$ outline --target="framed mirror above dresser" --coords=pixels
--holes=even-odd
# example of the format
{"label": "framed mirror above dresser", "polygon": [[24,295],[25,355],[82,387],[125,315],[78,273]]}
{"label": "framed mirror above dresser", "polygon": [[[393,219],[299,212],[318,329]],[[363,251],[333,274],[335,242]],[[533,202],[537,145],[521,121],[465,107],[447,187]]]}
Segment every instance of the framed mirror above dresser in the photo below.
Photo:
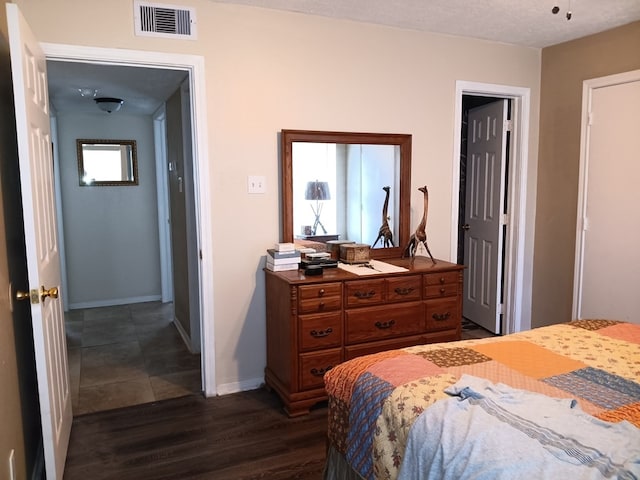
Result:
{"label": "framed mirror above dresser", "polygon": [[346,240],[371,245],[371,258],[399,258],[410,234],[411,134],[335,132],[300,130],[281,130],[282,171],[282,194],[283,242],[325,242],[329,240]]}
{"label": "framed mirror above dresser", "polygon": [[[279,272],[265,266],[267,364],[265,370],[265,383],[281,397],[286,412],[291,416],[306,415],[312,406],[327,398],[324,386],[324,374],[343,361],[363,355],[420,344],[459,340],[461,332],[463,266],[440,260],[435,263],[428,257],[402,257],[402,251],[410,239],[411,135],[327,132],[296,130],[282,130],[282,155],[283,241],[304,245],[332,240],[346,240],[371,245],[369,262],[354,265],[340,262],[315,274],[302,267]],[[393,242],[380,241],[379,235],[386,222]]]}

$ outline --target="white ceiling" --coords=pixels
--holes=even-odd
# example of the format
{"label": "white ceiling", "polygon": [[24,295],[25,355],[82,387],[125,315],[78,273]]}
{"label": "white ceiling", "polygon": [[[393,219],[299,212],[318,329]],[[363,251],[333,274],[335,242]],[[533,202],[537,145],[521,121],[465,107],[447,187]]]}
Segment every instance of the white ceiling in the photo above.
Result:
{"label": "white ceiling", "polygon": [[[541,48],[607,30],[640,19],[640,0],[212,0],[217,2],[248,5],[384,25],[401,28],[477,38],[524,46]],[[561,11],[554,16],[551,9],[557,5]],[[571,20],[566,20],[566,13],[569,8],[572,12]]]}
{"label": "white ceiling", "polygon": [[[211,0],[221,3],[241,4],[384,25],[393,27],[475,38],[537,48],[541,48],[614,28],[640,19],[640,0]],[[78,63],[50,62],[48,64],[49,89],[51,102],[58,111],[98,112],[93,99],[79,95],[78,88],[90,88],[98,90],[97,96],[119,97],[125,100],[121,112],[133,114],[152,114],[163,101],[176,90],[186,76],[186,72],[178,71]],[[561,8],[558,14],[552,14],[552,8],[556,5]],[[570,9],[572,13],[571,21],[566,19],[566,12]]]}
{"label": "white ceiling", "polygon": [[47,61],[47,71],[50,100],[57,112],[102,113],[95,104],[93,96],[81,96],[79,89],[85,88],[97,90],[96,97],[114,97],[123,99],[124,103],[120,111],[124,113],[150,115],[174,92],[188,75],[187,71],[92,64],[71,62]]}

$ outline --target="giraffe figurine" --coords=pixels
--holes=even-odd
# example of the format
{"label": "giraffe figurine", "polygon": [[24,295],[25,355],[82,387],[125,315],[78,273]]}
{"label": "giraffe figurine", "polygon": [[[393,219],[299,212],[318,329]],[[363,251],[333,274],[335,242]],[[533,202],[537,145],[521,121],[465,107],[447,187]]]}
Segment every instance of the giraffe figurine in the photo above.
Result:
{"label": "giraffe figurine", "polygon": [[417,189],[423,193],[424,203],[424,209],[421,221],[416,229],[415,233],[412,234],[408,243],[403,252],[403,257],[408,255],[415,257],[418,246],[419,244],[423,244],[433,264],[437,264],[431,253],[427,243],[426,225],[428,210],[428,190],[426,186],[424,186]]}
{"label": "giraffe figurine", "polygon": [[382,224],[379,230],[378,236],[372,247],[373,249],[378,242],[378,241],[383,240],[383,247],[395,246],[393,240],[393,234],[389,226],[388,221],[388,209],[390,190],[390,186],[386,186],[382,188],[386,193],[382,211]]}

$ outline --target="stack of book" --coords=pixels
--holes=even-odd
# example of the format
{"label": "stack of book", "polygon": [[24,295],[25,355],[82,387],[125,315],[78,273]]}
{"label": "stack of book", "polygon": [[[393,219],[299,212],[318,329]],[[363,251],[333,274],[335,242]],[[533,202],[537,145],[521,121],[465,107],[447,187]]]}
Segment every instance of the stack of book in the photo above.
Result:
{"label": "stack of book", "polygon": [[301,255],[300,251],[296,250],[294,243],[277,243],[273,248],[267,249],[266,264],[266,269],[273,271],[280,271],[297,270],[301,261]]}

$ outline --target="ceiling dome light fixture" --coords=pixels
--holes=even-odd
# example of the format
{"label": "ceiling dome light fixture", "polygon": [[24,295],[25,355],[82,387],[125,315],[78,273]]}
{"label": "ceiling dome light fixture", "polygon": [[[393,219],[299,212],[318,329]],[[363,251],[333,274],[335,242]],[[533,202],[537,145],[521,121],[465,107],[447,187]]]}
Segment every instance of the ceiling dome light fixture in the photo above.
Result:
{"label": "ceiling dome light fixture", "polygon": [[110,113],[117,111],[120,109],[124,102],[122,99],[109,97],[101,97],[99,98],[95,98],[94,100],[99,108],[103,111]]}

